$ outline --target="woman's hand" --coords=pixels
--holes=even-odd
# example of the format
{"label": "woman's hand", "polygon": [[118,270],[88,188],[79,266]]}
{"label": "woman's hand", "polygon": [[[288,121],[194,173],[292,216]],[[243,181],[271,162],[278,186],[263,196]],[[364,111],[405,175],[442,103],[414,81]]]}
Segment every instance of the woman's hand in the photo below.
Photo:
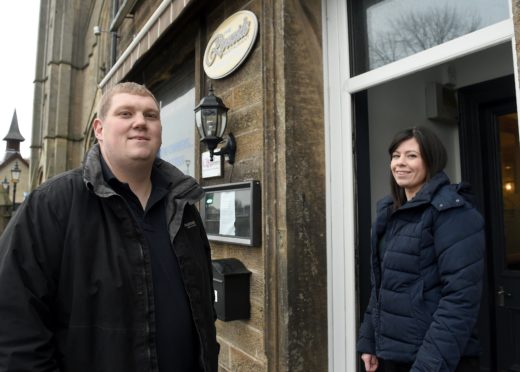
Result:
{"label": "woman's hand", "polygon": [[376,371],[379,365],[378,358],[374,355],[365,353],[361,355],[361,359],[363,360],[365,368],[367,372],[371,372]]}

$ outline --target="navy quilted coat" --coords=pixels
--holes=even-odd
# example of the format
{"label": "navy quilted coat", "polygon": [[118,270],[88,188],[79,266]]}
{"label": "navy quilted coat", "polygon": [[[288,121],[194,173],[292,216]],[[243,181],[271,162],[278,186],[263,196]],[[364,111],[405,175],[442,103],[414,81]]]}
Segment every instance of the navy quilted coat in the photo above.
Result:
{"label": "navy quilted coat", "polygon": [[[375,355],[379,358],[400,362],[413,363],[412,371],[434,372],[439,371],[454,371],[461,356],[479,356],[479,346],[474,332],[479,310],[483,276],[485,242],[483,218],[470,202],[470,197],[465,186],[451,185],[447,176],[442,171],[428,181],[415,197],[393,212],[391,197],[386,197],[378,203],[376,220],[372,228],[372,292],[360,331],[357,351]],[[381,259],[378,251],[383,234],[386,242],[384,253]]]}

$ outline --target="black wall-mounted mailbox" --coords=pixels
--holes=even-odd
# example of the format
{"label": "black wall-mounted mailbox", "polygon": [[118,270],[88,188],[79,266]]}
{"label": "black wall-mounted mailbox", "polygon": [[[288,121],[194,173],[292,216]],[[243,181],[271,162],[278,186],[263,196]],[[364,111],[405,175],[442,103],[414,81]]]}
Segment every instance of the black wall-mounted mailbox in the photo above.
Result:
{"label": "black wall-mounted mailbox", "polygon": [[217,313],[217,318],[224,321],[227,321],[250,318],[250,280],[251,272],[246,268],[242,262],[234,258],[228,258],[226,259],[218,259],[212,261],[213,273],[213,282],[215,294],[215,309]]}

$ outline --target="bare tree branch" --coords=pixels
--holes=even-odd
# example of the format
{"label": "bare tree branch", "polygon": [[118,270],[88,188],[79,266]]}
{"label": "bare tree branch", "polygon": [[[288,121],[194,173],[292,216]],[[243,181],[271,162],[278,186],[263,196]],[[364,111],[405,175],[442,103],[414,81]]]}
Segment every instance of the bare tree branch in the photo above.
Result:
{"label": "bare tree branch", "polygon": [[481,16],[475,11],[469,11],[465,13],[456,7],[446,3],[443,7],[432,7],[418,10],[414,9],[404,12],[394,19],[389,21],[389,28],[383,32],[376,33],[369,46],[370,64],[371,69],[378,67],[430,48],[479,29],[481,25]]}

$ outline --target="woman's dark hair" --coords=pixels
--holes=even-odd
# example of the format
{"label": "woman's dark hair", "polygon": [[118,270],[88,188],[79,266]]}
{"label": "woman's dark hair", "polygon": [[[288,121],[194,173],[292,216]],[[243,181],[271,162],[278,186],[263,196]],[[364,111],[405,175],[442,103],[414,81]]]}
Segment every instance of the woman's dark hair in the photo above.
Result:
{"label": "woman's dark hair", "polygon": [[[429,129],[422,127],[412,127],[397,133],[389,146],[388,151],[390,158],[399,145],[403,142],[412,138],[415,138],[418,144],[422,158],[426,168],[427,180],[445,168],[447,161],[447,153],[444,146],[436,135]],[[394,201],[394,210],[403,205],[407,201],[404,189],[398,185],[390,172],[391,193]]]}

